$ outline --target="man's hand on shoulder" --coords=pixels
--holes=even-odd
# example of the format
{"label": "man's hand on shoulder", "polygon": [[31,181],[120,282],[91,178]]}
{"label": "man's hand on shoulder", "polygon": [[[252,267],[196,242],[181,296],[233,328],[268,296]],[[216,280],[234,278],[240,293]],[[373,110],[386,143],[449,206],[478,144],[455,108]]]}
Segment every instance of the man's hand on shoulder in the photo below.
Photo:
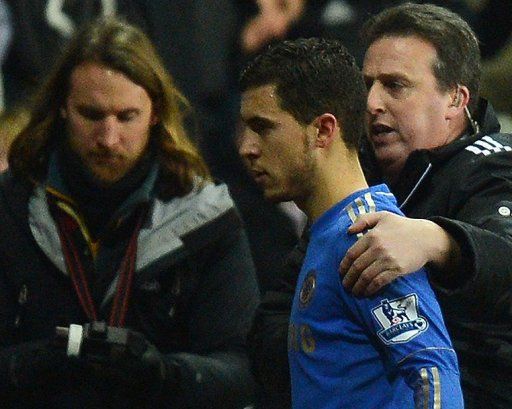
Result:
{"label": "man's hand on shoulder", "polygon": [[348,231],[351,235],[367,231],[347,252],[340,264],[340,273],[343,278],[343,285],[354,294],[360,296],[369,296],[399,277],[416,271],[429,262],[440,268],[449,261],[457,246],[451,237],[438,225],[428,220],[420,219],[413,219],[384,211],[360,216]]}

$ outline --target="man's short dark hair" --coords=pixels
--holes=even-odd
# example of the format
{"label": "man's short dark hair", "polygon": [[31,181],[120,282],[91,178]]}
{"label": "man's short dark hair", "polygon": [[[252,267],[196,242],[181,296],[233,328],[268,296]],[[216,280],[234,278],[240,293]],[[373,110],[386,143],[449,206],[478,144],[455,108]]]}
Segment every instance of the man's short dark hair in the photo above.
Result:
{"label": "man's short dark hair", "polygon": [[339,120],[342,131],[342,137],[347,147],[357,148],[365,130],[366,90],[361,73],[353,57],[338,40],[313,38],[284,41],[270,47],[251,61],[241,73],[240,86],[242,91],[256,87],[271,84],[275,85],[281,108],[291,113],[299,123],[308,124],[323,113],[331,113]]}
{"label": "man's short dark hair", "polygon": [[470,90],[470,99],[469,108],[472,112],[477,104],[481,74],[480,51],[477,37],[466,21],[457,14],[445,8],[430,4],[422,4],[407,3],[387,9],[369,19],[362,28],[361,36],[367,47],[380,38],[387,36],[417,36],[431,43],[437,51],[437,59],[433,67],[433,72],[438,82],[440,89],[446,91],[458,85],[465,85]]}

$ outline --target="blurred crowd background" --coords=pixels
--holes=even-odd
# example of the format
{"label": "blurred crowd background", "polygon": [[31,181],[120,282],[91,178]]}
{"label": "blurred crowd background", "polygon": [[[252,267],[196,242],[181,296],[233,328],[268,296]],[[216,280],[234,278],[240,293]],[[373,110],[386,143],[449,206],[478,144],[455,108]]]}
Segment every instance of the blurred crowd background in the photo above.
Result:
{"label": "blurred crowd background", "polygon": [[[266,202],[254,184],[244,172],[236,151],[236,140],[239,97],[237,86],[238,73],[245,60],[270,42],[284,38],[322,36],[340,38],[361,64],[363,50],[359,43],[358,31],[368,16],[403,1],[350,0],[204,0],[0,0],[0,59],[1,65],[0,98],[0,170],[7,166],[5,158],[10,142],[27,120],[31,97],[43,80],[76,27],[97,16],[114,13],[141,27],[154,42],[165,64],[192,106],[188,122],[190,133],[200,147],[215,177],[227,183],[245,221],[259,276],[261,289],[265,291],[280,268],[281,261],[297,242],[304,220],[299,211],[291,204],[272,205]],[[475,30],[480,39],[483,61],[482,95],[491,101],[499,115],[505,132],[512,132],[512,1],[492,0],[446,0],[429,1],[449,8],[463,16]]]}

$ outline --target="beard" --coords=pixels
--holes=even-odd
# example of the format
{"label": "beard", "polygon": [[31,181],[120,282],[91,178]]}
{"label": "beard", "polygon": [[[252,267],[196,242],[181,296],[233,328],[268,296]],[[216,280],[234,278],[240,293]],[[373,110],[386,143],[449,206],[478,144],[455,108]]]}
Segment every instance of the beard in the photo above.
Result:
{"label": "beard", "polygon": [[293,166],[290,165],[287,174],[286,179],[280,188],[277,182],[273,189],[270,188],[264,191],[265,198],[274,203],[293,201],[297,204],[306,201],[313,194],[316,181],[316,171],[317,167],[313,155],[313,142],[310,142],[306,136],[303,141],[303,150],[300,160],[295,161]]}
{"label": "beard", "polygon": [[[131,174],[141,167],[141,163],[152,162],[152,149],[149,144],[137,157],[130,158],[109,149],[99,147],[86,152],[79,152],[68,139],[62,143],[61,156],[67,165],[68,173],[70,172],[76,176],[81,174],[80,179],[89,185],[102,189],[114,188]],[[144,165],[144,169],[148,166]]]}
{"label": "beard", "polygon": [[113,184],[119,181],[133,169],[140,160],[140,157],[130,160],[122,155],[105,150],[95,150],[97,151],[87,153],[81,160],[86,169],[94,179],[96,179],[99,184],[106,186]]}
{"label": "beard", "polygon": [[302,165],[301,170],[292,175],[291,182],[291,186],[294,186],[299,193],[297,198],[293,199],[295,203],[309,199],[315,190],[317,166],[313,157],[313,142],[306,137],[304,139],[304,145]]}

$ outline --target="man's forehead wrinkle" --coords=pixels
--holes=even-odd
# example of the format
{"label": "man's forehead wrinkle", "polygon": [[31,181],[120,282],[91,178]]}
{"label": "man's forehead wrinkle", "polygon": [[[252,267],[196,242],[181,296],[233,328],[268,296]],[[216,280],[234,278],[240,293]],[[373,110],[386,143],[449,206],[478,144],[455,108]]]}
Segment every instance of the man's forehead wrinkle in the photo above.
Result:
{"label": "man's forehead wrinkle", "polygon": [[[409,72],[414,73],[418,63],[417,58],[428,58],[430,65],[436,64],[437,56],[437,51],[433,45],[429,42],[420,37],[415,36],[395,37],[384,37],[374,42],[367,51],[363,65],[363,73],[367,74],[369,70],[380,69],[380,71],[395,72],[407,70]],[[422,49],[422,54],[418,55],[416,48],[419,45],[427,46]]]}

